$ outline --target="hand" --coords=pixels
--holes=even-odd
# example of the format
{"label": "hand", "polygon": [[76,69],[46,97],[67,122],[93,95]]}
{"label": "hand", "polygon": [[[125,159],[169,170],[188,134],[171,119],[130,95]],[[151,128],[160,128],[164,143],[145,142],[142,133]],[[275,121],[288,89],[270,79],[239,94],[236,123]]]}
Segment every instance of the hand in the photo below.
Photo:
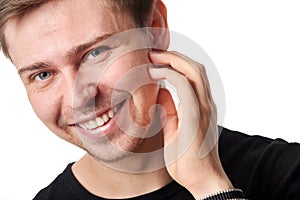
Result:
{"label": "hand", "polygon": [[218,137],[217,118],[217,113],[215,104],[212,98],[208,80],[204,66],[178,53],[164,51],[166,52],[150,52],[150,58],[153,63],[168,66],[171,68],[153,68],[149,69],[150,76],[154,79],[166,79],[176,87],[180,103],[178,111],[176,109],[170,93],[164,89],[160,89],[158,97],[158,102],[164,109],[162,116],[164,122],[163,126],[165,151],[164,154],[167,169],[172,178],[185,187],[197,198],[223,190],[233,188],[223,169],[219,158],[217,141]]}

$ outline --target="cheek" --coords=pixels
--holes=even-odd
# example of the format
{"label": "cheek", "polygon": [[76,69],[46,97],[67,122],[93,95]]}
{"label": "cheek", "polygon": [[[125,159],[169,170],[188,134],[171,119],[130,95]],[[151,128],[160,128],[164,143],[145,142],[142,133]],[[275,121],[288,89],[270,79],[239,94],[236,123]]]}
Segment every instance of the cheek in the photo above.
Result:
{"label": "cheek", "polygon": [[135,107],[137,107],[141,112],[146,113],[150,113],[152,106],[156,105],[157,104],[157,100],[158,90],[159,89],[158,85],[154,84],[147,84],[149,85],[145,85],[135,91],[133,95],[133,100]]}
{"label": "cheek", "polygon": [[130,104],[129,109],[131,118],[137,123],[142,126],[145,126],[150,124],[153,120],[154,109],[157,102],[158,86],[153,84],[144,86],[140,88],[135,91],[130,102]]}
{"label": "cheek", "polygon": [[[122,89],[126,90],[126,85],[128,85],[128,87],[137,87],[135,83],[136,81],[142,77],[149,77],[148,74],[147,70],[144,66],[151,63],[148,57],[148,51],[144,50],[139,51],[132,52],[130,53],[122,56],[118,58],[111,64],[106,68],[99,79],[98,78],[99,82],[110,87],[115,88],[122,90]],[[137,68],[145,68],[141,70]]]}
{"label": "cheek", "polygon": [[118,86],[120,82],[133,67],[130,62],[126,62],[123,60],[118,60],[106,68],[105,71],[103,71],[98,79],[99,83],[107,86],[111,88],[118,88]]}
{"label": "cheek", "polygon": [[48,125],[52,123],[56,123],[56,118],[58,115],[60,109],[59,108],[58,102],[57,99],[57,94],[52,93],[28,93],[29,99],[30,102],[35,112],[40,119],[42,121],[46,124]]}
{"label": "cheek", "polygon": [[131,93],[132,97],[129,108],[130,114],[134,121],[138,123],[144,123],[142,125],[147,125],[151,120],[151,113],[153,106],[157,103],[158,85],[153,83],[153,80],[149,76],[147,66],[150,62],[147,56],[147,52],[138,52],[130,54],[130,56],[123,57],[117,60],[110,66],[107,69],[100,80],[100,84],[103,84],[114,89],[125,91]]}

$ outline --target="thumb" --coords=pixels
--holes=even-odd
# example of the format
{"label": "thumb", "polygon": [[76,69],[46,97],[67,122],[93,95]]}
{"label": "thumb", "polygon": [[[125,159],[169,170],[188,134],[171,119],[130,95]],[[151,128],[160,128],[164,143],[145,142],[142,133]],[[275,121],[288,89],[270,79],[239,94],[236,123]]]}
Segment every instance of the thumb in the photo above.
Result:
{"label": "thumb", "polygon": [[160,110],[160,115],[161,121],[165,122],[164,123],[163,126],[164,138],[165,146],[172,142],[172,140],[176,137],[178,126],[178,120],[177,111],[172,97],[169,91],[165,89],[161,88],[159,91],[158,98],[158,103],[161,107],[162,105],[163,110],[164,111]]}

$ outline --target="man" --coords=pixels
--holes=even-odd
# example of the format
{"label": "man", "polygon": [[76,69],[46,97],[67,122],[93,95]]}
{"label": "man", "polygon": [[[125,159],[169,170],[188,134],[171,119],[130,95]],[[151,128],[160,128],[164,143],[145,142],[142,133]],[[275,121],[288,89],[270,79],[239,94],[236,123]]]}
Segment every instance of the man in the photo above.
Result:
{"label": "man", "polygon": [[[260,138],[252,138],[224,129],[220,139],[221,164],[217,146],[208,145],[207,141],[214,145],[217,137],[216,111],[203,66],[178,53],[163,51],[167,49],[169,38],[167,28],[166,9],[160,0],[148,1],[80,0],[25,1],[1,1],[1,44],[4,52],[16,66],[27,91],[29,99],[36,113],[49,129],[63,139],[85,149],[88,153],[76,163],[68,165],[67,169],[48,187],[40,192],[34,199],[118,199],[122,198],[151,199],[197,199],[212,195],[219,199],[226,199],[230,195],[235,198],[242,198],[242,193],[234,187],[243,189],[247,197],[255,199],[297,199],[298,184],[290,184],[295,183],[299,162],[295,159],[287,159],[287,154],[299,152],[299,146],[290,147],[283,141],[273,141]],[[177,111],[168,91],[161,88],[156,81],[165,78],[176,86],[181,104]],[[154,27],[143,29],[136,29],[140,27]],[[157,53],[154,49],[161,49]],[[286,165],[282,166],[282,159]]]}

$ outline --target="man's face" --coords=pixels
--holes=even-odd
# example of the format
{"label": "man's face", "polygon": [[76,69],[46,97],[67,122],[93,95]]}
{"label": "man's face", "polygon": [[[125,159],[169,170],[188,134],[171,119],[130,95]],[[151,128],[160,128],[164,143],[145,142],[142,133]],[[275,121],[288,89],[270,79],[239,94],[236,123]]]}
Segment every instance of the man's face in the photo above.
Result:
{"label": "man's face", "polygon": [[[144,85],[133,92],[127,90],[122,83],[123,75],[146,63],[150,63],[146,50],[137,50],[112,58],[112,55],[117,55],[131,44],[127,39],[105,40],[110,36],[136,27],[135,23],[128,14],[115,11],[104,5],[103,1],[95,0],[64,0],[62,1],[51,1],[30,12],[21,18],[14,18],[8,21],[5,27],[5,33],[10,55],[19,72],[26,88],[31,105],[38,116],[52,131],[60,137],[80,147],[85,149],[98,159],[111,162],[123,158],[127,153],[142,148],[146,129],[141,128],[150,124],[149,110],[156,102],[158,87],[154,84]],[[130,75],[133,81],[138,72],[134,72]],[[121,128],[117,121],[121,121]]]}

